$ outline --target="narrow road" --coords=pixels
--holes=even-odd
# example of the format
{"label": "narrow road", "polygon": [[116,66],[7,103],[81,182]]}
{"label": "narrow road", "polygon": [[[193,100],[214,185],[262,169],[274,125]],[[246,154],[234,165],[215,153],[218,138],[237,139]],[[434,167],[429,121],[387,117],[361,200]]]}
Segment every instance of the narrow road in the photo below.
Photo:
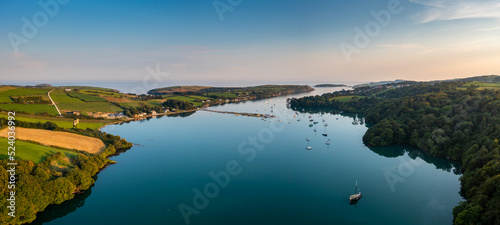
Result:
{"label": "narrow road", "polygon": [[51,97],[50,94],[53,90],[52,90],[47,93],[47,94],[52,103],[55,107],[60,116],[62,115],[60,111],[55,103]]}

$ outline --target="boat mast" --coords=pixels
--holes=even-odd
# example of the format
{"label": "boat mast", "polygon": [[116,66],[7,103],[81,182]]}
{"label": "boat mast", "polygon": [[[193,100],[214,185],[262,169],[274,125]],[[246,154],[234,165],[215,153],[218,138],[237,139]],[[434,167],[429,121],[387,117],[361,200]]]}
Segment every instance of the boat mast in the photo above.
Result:
{"label": "boat mast", "polygon": [[357,193],[357,181],[356,179],[355,192],[353,193]]}

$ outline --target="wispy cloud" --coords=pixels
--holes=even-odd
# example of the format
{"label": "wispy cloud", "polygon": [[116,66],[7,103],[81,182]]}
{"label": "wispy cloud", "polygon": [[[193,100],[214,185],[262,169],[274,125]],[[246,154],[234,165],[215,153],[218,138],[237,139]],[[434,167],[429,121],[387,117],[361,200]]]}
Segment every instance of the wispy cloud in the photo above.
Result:
{"label": "wispy cloud", "polygon": [[[490,49],[497,49],[499,45],[495,44],[498,43],[499,38],[487,38],[483,39],[480,39],[472,41],[457,43],[451,44],[446,46],[442,46],[434,48],[430,48],[417,54],[419,55],[423,55],[433,53],[451,52],[452,53],[469,53],[478,51],[482,51]],[[487,46],[489,47],[484,47]]]}
{"label": "wispy cloud", "polygon": [[46,63],[40,60],[34,59],[30,57],[23,53],[18,53],[12,52],[14,53],[8,53],[6,58],[4,59],[7,65],[15,67],[17,69],[31,69],[40,70],[46,68]]}
{"label": "wispy cloud", "polygon": [[477,31],[493,31],[500,30],[500,26],[496,27],[491,27],[479,28],[475,30]]}
{"label": "wispy cloud", "polygon": [[425,23],[437,20],[453,20],[458,19],[481,18],[492,18],[500,20],[500,2],[497,0],[409,0],[410,2],[422,5],[424,5],[426,9],[415,16],[419,23]]}
{"label": "wispy cloud", "polygon": [[200,55],[211,54],[220,52],[222,51],[218,49],[214,49],[210,47],[205,46],[187,45],[180,45],[176,46],[171,46],[166,48],[173,50],[174,50],[181,54],[190,55]]}
{"label": "wispy cloud", "polygon": [[375,46],[382,48],[396,49],[401,50],[414,49],[418,48],[422,48],[423,46],[417,43],[405,43],[403,44],[378,44]]}

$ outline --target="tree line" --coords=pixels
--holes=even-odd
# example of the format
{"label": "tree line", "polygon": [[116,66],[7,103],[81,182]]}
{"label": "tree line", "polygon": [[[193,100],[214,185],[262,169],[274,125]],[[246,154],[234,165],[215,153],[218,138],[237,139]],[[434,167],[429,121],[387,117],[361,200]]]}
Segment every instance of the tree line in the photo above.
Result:
{"label": "tree line", "polygon": [[11,96],[13,97],[9,97],[12,99],[14,103],[27,104],[51,104],[51,101],[49,100],[45,100],[41,97],[43,96]]}

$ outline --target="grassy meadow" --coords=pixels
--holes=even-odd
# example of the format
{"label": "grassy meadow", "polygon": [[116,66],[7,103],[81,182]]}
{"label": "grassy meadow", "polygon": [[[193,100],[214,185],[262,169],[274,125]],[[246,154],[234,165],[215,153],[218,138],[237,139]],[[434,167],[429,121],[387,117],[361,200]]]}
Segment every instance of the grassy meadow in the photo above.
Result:
{"label": "grassy meadow", "polygon": [[[45,146],[38,144],[17,140],[15,141],[16,153],[15,157],[27,160],[30,160],[36,163],[39,163],[44,161],[46,157],[52,154],[57,152],[61,152],[69,158],[74,158],[78,155],[75,151],[71,150],[64,150],[51,147]],[[4,138],[5,137],[0,137],[0,149],[6,149],[11,146],[8,143],[8,139]],[[8,155],[0,154],[0,159],[8,158]]]}
{"label": "grassy meadow", "polygon": [[361,98],[365,98],[365,96],[339,96],[335,97],[331,99],[330,100],[330,101],[334,99],[337,101],[342,102],[346,102],[350,101],[353,97]]}
{"label": "grassy meadow", "polygon": [[[31,122],[35,123],[39,122],[44,123],[49,121],[54,123],[63,128],[73,128],[73,118],[55,117],[50,117],[38,115],[26,114],[22,114],[16,113],[16,120],[26,122]],[[85,129],[87,128],[96,129],[108,123],[113,122],[113,120],[99,120],[81,119],[79,125],[78,123],[78,128]],[[2,117],[6,118],[9,116],[4,112],[0,112],[0,118]]]}
{"label": "grassy meadow", "polygon": [[479,90],[490,89],[496,90],[500,90],[500,83],[491,83],[475,81],[476,82],[470,82],[463,85],[460,89],[465,89],[470,86],[472,85],[476,86]]}

